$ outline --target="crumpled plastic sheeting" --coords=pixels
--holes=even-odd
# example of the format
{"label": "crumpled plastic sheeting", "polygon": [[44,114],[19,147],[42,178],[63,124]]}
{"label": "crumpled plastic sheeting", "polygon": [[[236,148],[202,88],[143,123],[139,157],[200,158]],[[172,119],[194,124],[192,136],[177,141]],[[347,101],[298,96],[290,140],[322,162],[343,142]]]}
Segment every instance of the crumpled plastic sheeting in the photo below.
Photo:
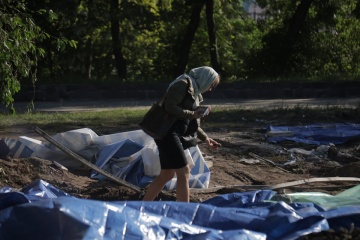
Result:
{"label": "crumpled plastic sheeting", "polygon": [[[93,162],[99,167],[113,175],[119,178],[142,188],[146,187],[160,171],[160,161],[157,152],[157,147],[153,139],[141,130],[130,131],[107,135],[99,136],[89,128],[83,128],[60,133],[58,133],[52,137],[61,144],[87,160]],[[52,144],[24,136],[20,136],[18,140],[12,139],[5,139],[0,142],[8,147],[12,158],[20,158],[37,157],[50,160],[55,161],[68,168],[75,169],[83,167],[83,164],[71,158]],[[210,170],[207,166],[205,161],[198,146],[185,150],[185,154],[191,167],[191,174],[188,185],[192,188],[208,188],[210,180]],[[177,181],[176,176],[166,184],[164,190],[175,190]],[[94,171],[90,174],[92,178],[103,179],[104,177]]]}
{"label": "crumpled plastic sheeting", "polygon": [[6,187],[0,188],[0,210],[4,209],[13,205],[16,205],[24,203],[28,203],[32,202],[46,199],[50,199],[64,196],[71,197],[71,195],[55,187],[51,184],[47,183],[47,182],[40,179],[37,179],[25,187],[20,190],[22,191],[17,192],[13,192],[11,187]]}
{"label": "crumpled plastic sheeting", "polygon": [[314,192],[306,192],[292,193],[286,194],[290,201],[295,202],[310,202],[315,203],[322,206],[323,208],[328,209],[334,208],[342,206],[355,205],[360,205],[360,184],[354,187],[346,190],[334,196],[329,194]]}
{"label": "crumpled plastic sheeting", "polygon": [[[307,144],[322,145],[326,145],[331,143],[336,145],[344,143],[351,139],[360,137],[360,124],[348,123],[337,123],[333,124],[315,124],[303,126],[267,126],[266,129],[267,132],[274,132],[278,134],[273,136],[266,135],[267,140],[271,143],[278,143],[284,141],[290,141],[303,143]],[[287,133],[282,136],[281,132]]]}
{"label": "crumpled plastic sheeting", "polygon": [[338,232],[342,228],[350,228],[351,224],[360,228],[360,205],[345,206],[326,210],[317,204],[296,202],[290,203],[272,201],[276,193],[270,190],[262,190],[221,195],[201,203],[161,202],[123,201],[108,202],[75,198],[68,195],[60,190],[56,190],[52,185],[40,180],[38,180],[24,188],[25,192],[12,192],[22,197],[14,198],[12,205],[7,198],[7,207],[2,204],[3,195],[9,194],[9,189],[0,189],[0,222],[0,239],[265,239],[295,239],[308,234],[333,229]]}

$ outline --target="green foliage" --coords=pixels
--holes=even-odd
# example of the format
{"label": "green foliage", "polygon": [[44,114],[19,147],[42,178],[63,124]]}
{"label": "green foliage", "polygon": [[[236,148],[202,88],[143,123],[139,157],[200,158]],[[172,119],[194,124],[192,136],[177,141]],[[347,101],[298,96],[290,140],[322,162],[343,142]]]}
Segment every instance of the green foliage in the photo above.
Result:
{"label": "green foliage", "polygon": [[291,52],[285,53],[284,49],[288,44],[286,36],[290,32],[289,25],[290,21],[301,1],[259,1],[263,7],[267,9],[267,20],[260,23],[260,27],[263,31],[262,41],[264,48],[260,49],[247,62],[251,77],[261,77],[274,80],[285,79],[293,79],[300,76],[304,79],[317,80],[349,80],[359,78],[359,50],[360,46],[359,37],[359,19],[356,15],[356,10],[359,5],[356,0],[327,0],[325,1],[313,1],[311,5],[308,13],[297,37],[291,48]]}
{"label": "green foliage", "polygon": [[124,36],[123,48],[128,64],[128,81],[131,82],[138,81],[149,82],[158,81],[165,76],[162,74],[168,72],[166,68],[162,70],[164,58],[161,62],[161,57],[166,55],[167,41],[166,37],[167,25],[160,17],[161,11],[167,12],[172,10],[166,9],[162,9],[158,6],[154,4],[150,5],[144,1],[136,5],[124,5],[124,10],[122,13],[123,18],[121,28],[121,35]]}
{"label": "green foliage", "polygon": [[261,33],[254,20],[248,16],[248,13],[244,11],[241,1],[229,2],[221,2],[219,1],[215,7],[217,10],[215,16],[216,20],[219,54],[222,66],[225,70],[226,75],[222,76],[229,82],[249,79],[246,68],[246,59],[253,54],[254,51],[261,49],[262,45],[261,41]]}
{"label": "green foliage", "polygon": [[26,7],[23,1],[3,1],[3,3],[0,7],[0,42],[1,40],[0,49],[1,54],[0,56],[1,102],[7,106],[11,105],[14,100],[13,95],[20,90],[20,84],[19,79],[22,77],[29,77],[31,73],[31,66],[36,65],[36,56],[44,54],[43,53],[42,49],[37,49],[35,43],[36,36],[46,37],[36,25],[33,21],[30,15],[26,12]]}
{"label": "green foliage", "polygon": [[[38,79],[44,82],[113,82],[124,81],[128,83],[147,82],[169,82],[176,67],[183,38],[189,23],[194,1],[187,0],[173,1],[169,0],[97,1],[76,0],[72,1],[55,1],[41,0],[25,1],[3,0],[0,6],[0,27],[1,101],[11,107],[14,94],[19,91],[21,84],[34,84]],[[228,1],[214,0],[214,17],[216,32],[218,58],[224,71],[222,79],[226,82],[249,81],[312,80],[323,80],[356,79],[360,77],[360,4],[355,0],[313,0],[311,6],[295,37],[292,38],[291,24],[301,0],[292,1],[284,0],[271,1],[267,0],[256,1],[265,11],[264,18],[255,20],[244,10],[243,1]],[[205,7],[201,13],[201,22],[192,44],[187,68],[210,64],[209,40],[205,12]],[[120,50],[126,70],[126,77],[122,79],[118,78],[114,52],[115,47]],[[113,42],[112,27],[119,29],[119,41]],[[118,3],[118,9],[115,9],[112,3]],[[114,25],[115,16],[119,25]],[[247,0],[248,4],[255,1]]]}
{"label": "green foliage", "polygon": [[[23,0],[21,1],[3,0],[0,6],[0,80],[1,92],[0,90],[1,103],[14,110],[12,106],[14,94],[20,90],[21,85],[19,80],[26,78],[30,79],[33,85],[34,85],[37,79],[36,70],[38,59],[45,56],[45,52],[44,48],[38,47],[37,42],[50,38],[50,35],[42,30],[34,21],[32,16],[35,14],[41,14],[45,13],[45,10],[40,10],[36,12],[30,11]],[[66,44],[70,43],[71,46],[76,46],[76,42],[68,40],[64,38],[58,38],[58,48],[63,49]],[[55,14],[49,11],[49,16],[55,18]]]}

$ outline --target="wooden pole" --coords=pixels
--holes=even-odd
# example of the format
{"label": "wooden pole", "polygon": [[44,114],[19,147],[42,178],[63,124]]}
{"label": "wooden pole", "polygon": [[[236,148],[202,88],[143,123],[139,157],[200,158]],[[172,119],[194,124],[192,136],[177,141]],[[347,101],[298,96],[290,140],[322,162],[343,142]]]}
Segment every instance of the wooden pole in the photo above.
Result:
{"label": "wooden pole", "polygon": [[83,164],[96,171],[113,181],[121,185],[129,188],[137,192],[143,193],[142,192],[144,191],[140,187],[136,186],[121,179],[115,177],[109,173],[100,168],[83,158],[72,151],[66,147],[62,145],[42,130],[36,126],[35,131],[38,133],[48,141],[55,146],[65,153]]}

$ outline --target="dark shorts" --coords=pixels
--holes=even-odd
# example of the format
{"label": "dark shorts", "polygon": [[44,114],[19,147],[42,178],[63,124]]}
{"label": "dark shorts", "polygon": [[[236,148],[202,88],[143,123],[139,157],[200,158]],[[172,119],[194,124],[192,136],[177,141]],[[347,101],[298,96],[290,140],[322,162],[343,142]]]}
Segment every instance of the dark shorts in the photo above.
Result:
{"label": "dark shorts", "polygon": [[183,120],[181,119],[176,122],[167,135],[163,140],[155,140],[158,148],[161,167],[161,169],[179,169],[185,167],[188,163],[184,151],[184,147],[182,141],[182,136],[188,136],[189,130],[193,131],[193,129],[189,129],[189,121]]}

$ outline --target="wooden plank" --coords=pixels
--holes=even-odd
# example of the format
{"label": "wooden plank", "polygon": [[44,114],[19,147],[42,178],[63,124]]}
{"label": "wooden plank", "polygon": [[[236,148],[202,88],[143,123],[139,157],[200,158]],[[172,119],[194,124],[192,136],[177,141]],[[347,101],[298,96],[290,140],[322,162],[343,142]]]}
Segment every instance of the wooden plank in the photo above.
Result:
{"label": "wooden plank", "polygon": [[144,191],[141,188],[116,177],[107,172],[93,164],[75,153],[66,147],[62,145],[42,130],[36,126],[35,131],[56,147],[74,159],[80,162],[90,168],[98,172],[109,179],[121,185],[129,188],[137,192],[138,192],[142,193]]}
{"label": "wooden plank", "polygon": [[305,184],[309,183],[320,182],[330,182],[337,181],[335,182],[341,181],[348,182],[355,181],[360,182],[360,178],[350,177],[327,177],[323,178],[312,178],[295,181],[284,183],[274,185],[269,188],[272,189],[279,189],[288,187],[293,186]]}
{"label": "wooden plank", "polygon": [[237,185],[221,186],[204,189],[196,189],[192,188],[191,187],[190,192],[195,193],[211,193],[224,189],[242,189],[273,190],[280,189],[295,186],[300,185],[317,182],[337,182],[341,181],[346,182],[360,182],[360,178],[350,177],[328,177],[326,178],[312,178],[294,181],[283,183],[272,185],[273,186],[267,185]]}
{"label": "wooden plank", "polygon": [[229,189],[227,190],[238,189],[247,189],[245,190],[252,189],[260,190],[263,189],[268,189],[271,187],[268,185],[231,185],[227,186],[221,186],[209,188],[190,188],[190,192],[193,193],[212,193],[216,192],[220,190]]}

